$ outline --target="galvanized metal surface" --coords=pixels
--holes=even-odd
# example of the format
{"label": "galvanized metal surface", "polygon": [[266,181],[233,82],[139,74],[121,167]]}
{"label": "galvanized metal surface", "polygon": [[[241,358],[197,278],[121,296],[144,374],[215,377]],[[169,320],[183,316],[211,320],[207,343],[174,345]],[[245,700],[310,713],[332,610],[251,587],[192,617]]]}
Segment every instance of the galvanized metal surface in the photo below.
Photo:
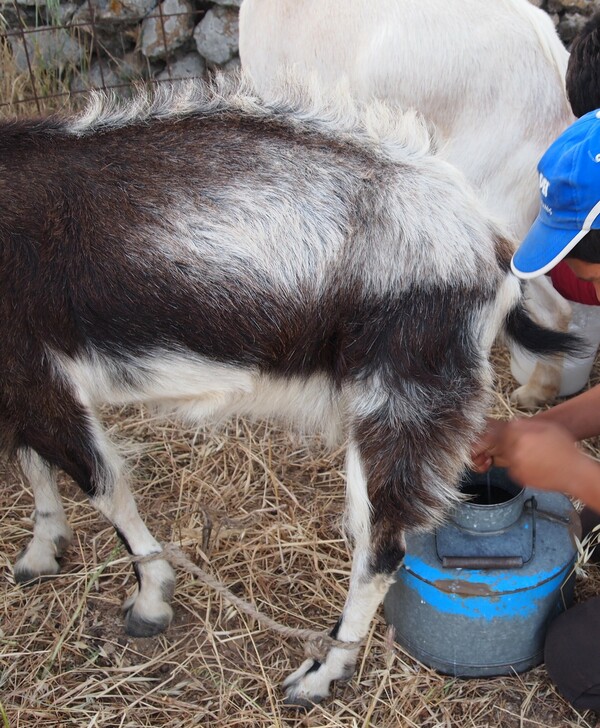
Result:
{"label": "galvanized metal surface", "polygon": [[504,468],[493,468],[485,474],[472,474],[464,479],[464,488],[472,487],[484,494],[486,490],[497,493],[501,492],[505,494],[504,499],[492,507],[488,504],[466,501],[461,504],[450,513],[450,520],[457,525],[467,530],[477,532],[489,532],[498,531],[509,527],[517,521],[521,515],[525,499],[524,489],[507,478]]}
{"label": "galvanized metal surface", "polygon": [[[521,568],[484,569],[444,568],[438,552],[440,538],[431,533],[407,537],[407,554],[397,580],[386,596],[384,608],[387,621],[396,627],[396,640],[421,662],[444,673],[467,677],[497,675],[525,671],[543,660],[543,645],[548,623],[573,602],[572,567],[576,556],[575,535],[580,536],[579,518],[567,497],[560,494],[525,489],[524,500],[535,498],[537,517],[534,522],[530,508],[525,508],[513,525],[505,529],[476,533],[463,529],[456,549],[465,549],[464,536],[481,545],[480,555],[495,549],[501,544],[506,555],[521,556],[533,541],[533,552],[528,562],[524,557]],[[450,542],[442,535],[443,549]],[[455,523],[450,528],[460,532]]]}

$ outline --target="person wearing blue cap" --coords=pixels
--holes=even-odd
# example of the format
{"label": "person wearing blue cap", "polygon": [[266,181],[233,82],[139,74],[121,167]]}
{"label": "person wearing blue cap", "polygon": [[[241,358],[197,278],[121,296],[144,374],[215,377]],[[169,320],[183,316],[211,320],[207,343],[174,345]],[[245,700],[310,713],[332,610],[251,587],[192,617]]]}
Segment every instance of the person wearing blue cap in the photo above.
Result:
{"label": "person wearing blue cap", "polygon": [[[547,150],[538,166],[540,185],[540,212],[532,227],[512,258],[511,267],[516,276],[526,280],[546,273],[564,259],[577,277],[592,284],[600,301],[600,109],[586,114],[569,127]],[[473,454],[475,464],[480,470],[490,466],[493,458],[496,463],[506,462],[513,477],[534,486],[564,490],[587,503],[600,513],[600,463],[584,455],[575,446],[576,441],[600,435],[600,385],[574,398],[526,420],[507,422],[490,421]],[[535,459],[530,455],[551,441],[555,443],[543,458]]]}
{"label": "person wearing blue cap", "polygon": [[[600,109],[584,114],[550,146],[538,165],[541,208],[538,217],[512,259],[511,266],[515,275],[525,280],[545,274],[564,260],[577,278],[591,282],[600,301]],[[600,462],[584,454],[576,445],[577,441],[600,435],[600,385],[531,418],[505,422],[490,420],[471,453],[475,469],[483,472],[493,464],[507,467],[511,479],[535,488],[561,491],[586,503],[584,530],[600,520]],[[564,612],[550,625],[545,645],[546,668],[560,693],[579,709],[590,709],[600,713],[600,597],[595,597]]]}
{"label": "person wearing blue cap", "polygon": [[[600,233],[593,234],[589,240],[590,231],[600,231],[600,110],[595,110],[584,115],[568,128],[550,147],[542,158],[538,167],[539,174],[541,211],[532,227],[513,257],[511,265],[513,272],[522,279],[534,278],[548,272],[566,257],[576,274],[597,284],[600,292],[600,250],[596,253],[594,243],[600,240]],[[588,260],[591,244],[592,259]]]}

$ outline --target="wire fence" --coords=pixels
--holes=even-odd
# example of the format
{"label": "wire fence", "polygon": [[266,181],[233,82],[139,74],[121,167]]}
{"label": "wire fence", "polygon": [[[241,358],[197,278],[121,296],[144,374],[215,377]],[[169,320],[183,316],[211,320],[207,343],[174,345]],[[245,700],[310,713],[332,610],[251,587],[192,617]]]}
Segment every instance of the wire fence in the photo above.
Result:
{"label": "wire fence", "polygon": [[[206,62],[195,50],[192,32],[202,21],[212,4],[199,2],[194,7],[189,0],[161,1],[144,14],[142,0],[90,0],[78,5],[50,0],[41,0],[45,5],[38,4],[39,0],[0,0],[0,113],[32,111],[37,113],[66,106],[76,107],[82,103],[90,91],[99,89],[125,95],[135,86],[173,81],[183,78],[201,78],[205,72]],[[154,23],[153,49],[145,54],[142,44],[142,22],[145,28]],[[182,53],[194,62],[181,65]],[[111,18],[111,14],[123,14],[125,19]],[[186,29],[177,36],[177,27]],[[65,9],[72,14],[65,20]]]}

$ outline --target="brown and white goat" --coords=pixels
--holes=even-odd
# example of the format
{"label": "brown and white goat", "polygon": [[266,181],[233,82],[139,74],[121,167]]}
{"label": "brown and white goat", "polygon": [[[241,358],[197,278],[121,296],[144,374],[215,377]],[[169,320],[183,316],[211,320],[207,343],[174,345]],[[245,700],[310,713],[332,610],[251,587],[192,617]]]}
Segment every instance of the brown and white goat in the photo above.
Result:
{"label": "brown and white goat", "polygon": [[[343,78],[354,96],[360,100],[381,99],[402,109],[415,108],[435,126],[440,146],[439,155],[461,169],[491,213],[506,225],[515,241],[522,239],[539,211],[537,163],[548,146],[574,119],[565,95],[565,74],[568,56],[548,15],[525,0],[273,0],[244,0],[240,12],[240,53],[243,66],[263,96],[280,88],[281,82],[292,74],[300,79],[313,78],[326,93],[333,94]],[[571,314],[569,305],[553,288],[549,280],[543,277],[527,283],[527,307],[538,322],[566,331]],[[529,381],[513,393],[513,400],[524,406],[533,406],[554,399],[559,392],[561,369],[558,361],[538,363]]]}
{"label": "brown and white goat", "polygon": [[[237,414],[265,417],[281,415],[311,427],[347,436],[347,522],[355,547],[349,594],[334,634],[345,642],[363,638],[403,556],[404,531],[430,527],[456,499],[455,484],[468,459],[470,441],[483,422],[491,379],[488,353],[500,329],[541,350],[565,348],[567,337],[536,328],[523,312],[520,284],[509,271],[510,247],[502,231],[488,220],[460,172],[431,153],[428,131],[412,113],[400,117],[375,104],[360,117],[349,108],[318,115],[303,106],[266,105],[247,93],[189,87],[118,108],[99,102],[81,117],[0,123],[0,432],[5,450],[16,455],[34,491],[36,512],[33,539],[13,567],[16,579],[23,582],[58,571],[58,559],[71,537],[56,485],[57,469],[69,473],[136,556],[161,550],[139,515],[119,457],[100,426],[96,408],[103,403],[151,402],[194,421]],[[168,627],[175,575],[165,560],[137,565],[138,592],[127,606],[126,627],[131,635],[151,635]],[[306,661],[286,682],[289,702],[313,703],[327,695],[331,681],[352,674],[358,652],[333,648],[324,662]]]}

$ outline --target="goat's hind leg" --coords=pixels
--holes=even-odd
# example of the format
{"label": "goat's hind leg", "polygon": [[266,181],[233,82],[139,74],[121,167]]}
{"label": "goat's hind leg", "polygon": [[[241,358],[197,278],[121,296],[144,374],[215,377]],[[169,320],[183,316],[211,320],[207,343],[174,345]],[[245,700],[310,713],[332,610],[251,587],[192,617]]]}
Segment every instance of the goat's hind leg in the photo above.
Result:
{"label": "goat's hind leg", "polygon": [[[473,387],[472,397],[461,387],[457,390],[440,387],[418,390],[420,401],[411,405],[409,387],[401,407],[394,408],[394,393],[384,399],[385,404],[370,414],[363,413],[354,424],[354,431],[347,458],[347,512],[348,530],[354,541],[355,548],[348,597],[334,635],[340,641],[351,642],[366,639],[372,619],[392,582],[404,556],[406,529],[430,527],[457,498],[455,484],[467,459],[469,434],[473,427],[468,424],[469,403],[479,411],[484,409],[483,402],[477,402],[478,387]],[[288,703],[306,706],[317,702],[328,695],[331,681],[348,679],[354,673],[359,647],[350,650],[332,647],[323,661],[307,660],[285,683]],[[422,411],[428,405],[430,412]]]}
{"label": "goat's hind leg", "polygon": [[[139,515],[134,499],[125,476],[122,462],[112,445],[97,427],[93,436],[98,464],[96,477],[92,482],[98,483],[89,494],[91,502],[112,524],[130,555],[145,557],[158,554],[162,548],[151,534]],[[126,632],[132,636],[145,637],[154,635],[166,630],[172,618],[172,610],[170,603],[174,592],[175,580],[174,572],[168,562],[162,559],[156,559],[146,563],[133,563],[138,585],[136,592],[124,604]]]}
{"label": "goat's hind leg", "polygon": [[60,569],[59,559],[63,556],[72,538],[72,531],[68,524],[61,501],[56,480],[56,469],[43,459],[34,451],[28,448],[21,448],[17,455],[22,471],[32,488],[35,502],[33,538],[17,559],[14,566],[14,578],[17,583],[30,583],[44,576],[57,574]]}
{"label": "goat's hind leg", "polygon": [[[42,479],[38,472],[43,459],[62,469],[72,477],[86,494],[92,503],[113,525],[130,553],[137,556],[147,556],[159,553],[161,548],[140,518],[126,478],[121,460],[105,436],[95,415],[73,397],[71,393],[62,389],[47,392],[48,401],[43,424],[39,418],[30,417],[23,438],[28,447],[27,457],[22,456],[26,471],[33,484],[39,481],[37,489],[51,499],[53,491],[48,485],[48,468],[40,470],[47,476]],[[171,621],[172,613],[170,602],[174,588],[174,572],[166,560],[158,559],[134,566],[138,582],[138,590],[135,596],[126,602],[126,631],[133,636],[149,636],[163,631]],[[28,550],[17,566],[19,571],[24,574],[31,570]],[[41,535],[44,525],[38,516],[39,527]],[[32,449],[42,457],[30,457]],[[60,535],[69,535],[63,530]]]}

